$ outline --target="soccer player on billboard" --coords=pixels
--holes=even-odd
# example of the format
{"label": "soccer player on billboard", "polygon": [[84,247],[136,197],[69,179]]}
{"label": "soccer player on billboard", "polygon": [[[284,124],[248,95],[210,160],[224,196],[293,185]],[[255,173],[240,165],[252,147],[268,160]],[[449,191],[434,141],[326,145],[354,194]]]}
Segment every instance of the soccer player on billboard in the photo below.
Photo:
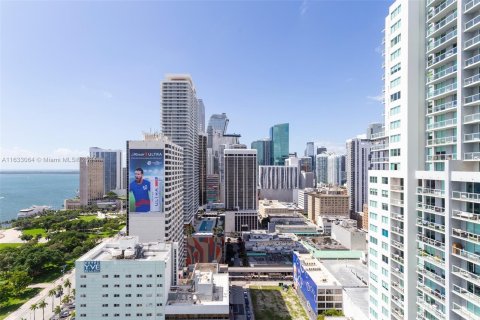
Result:
{"label": "soccer player on billboard", "polygon": [[130,201],[130,212],[150,212],[150,198],[151,185],[150,181],[144,178],[144,172],[142,168],[139,167],[135,169],[135,180],[131,182],[129,187],[130,193],[130,199],[133,199],[134,202]]}

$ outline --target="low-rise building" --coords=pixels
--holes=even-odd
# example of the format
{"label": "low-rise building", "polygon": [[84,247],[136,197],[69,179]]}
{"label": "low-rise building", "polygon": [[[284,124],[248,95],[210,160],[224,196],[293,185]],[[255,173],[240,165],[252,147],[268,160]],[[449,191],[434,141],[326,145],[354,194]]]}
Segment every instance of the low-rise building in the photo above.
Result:
{"label": "low-rise building", "polygon": [[82,256],[75,262],[76,270],[76,318],[81,319],[124,318],[133,319],[154,319],[158,320],[165,319],[165,307],[172,280],[175,276],[172,266],[179,258],[174,256],[174,248],[178,249],[178,243],[138,243],[138,237],[124,237],[102,243]]}
{"label": "low-rise building", "polygon": [[259,217],[261,218],[282,215],[292,215],[297,212],[301,212],[301,208],[293,203],[289,202],[283,202],[276,200],[265,200],[259,200]]}
{"label": "low-rise building", "polygon": [[166,320],[209,319],[228,320],[230,316],[229,293],[229,273],[219,273],[219,264],[196,264],[193,272],[190,278],[182,280],[182,284],[173,288],[168,296],[168,301],[166,307]]}
{"label": "low-rise building", "polygon": [[347,219],[338,223],[334,223],[331,228],[331,237],[339,242],[349,250],[355,250],[366,251],[367,247],[367,232],[357,229],[357,220]]}
{"label": "low-rise building", "polygon": [[219,263],[222,261],[224,241],[223,232],[223,224],[222,219],[215,217],[207,217],[200,220],[195,227],[195,232],[192,234],[187,236],[186,241],[187,246],[186,259],[186,266],[198,263],[213,263],[211,262]]}
{"label": "low-rise building", "polygon": [[308,217],[313,223],[317,223],[318,218],[320,217],[341,216],[346,218],[350,218],[349,203],[349,198],[345,188],[335,187],[324,187],[308,194],[308,202],[307,213]]}
{"label": "low-rise building", "polygon": [[255,230],[259,228],[259,219],[257,210],[240,210],[236,211],[225,211],[225,233],[228,234],[240,232],[245,231]]}
{"label": "low-rise building", "polygon": [[258,253],[275,253],[290,254],[294,251],[303,252],[308,252],[299,241],[298,237],[293,234],[288,234],[270,233],[265,230],[253,230],[253,231],[241,233],[248,255],[248,251],[252,251]]}
{"label": "low-rise building", "polygon": [[301,302],[311,320],[316,320],[319,314],[327,310],[335,309],[339,310],[343,310],[343,296],[342,287],[338,280],[316,259],[310,254],[302,254],[294,251],[293,258],[293,272],[294,286],[297,292]]}

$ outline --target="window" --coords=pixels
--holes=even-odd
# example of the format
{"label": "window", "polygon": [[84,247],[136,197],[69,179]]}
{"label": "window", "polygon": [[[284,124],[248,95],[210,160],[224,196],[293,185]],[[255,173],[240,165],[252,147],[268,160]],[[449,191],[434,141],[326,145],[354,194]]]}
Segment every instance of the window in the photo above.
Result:
{"label": "window", "polygon": [[390,109],[390,116],[392,116],[400,113],[400,106],[397,106]]}
{"label": "window", "polygon": [[390,55],[390,60],[392,61],[396,59],[400,56],[401,53],[401,49],[400,48],[396,50]]}
{"label": "window", "polygon": [[371,200],[369,202],[370,207],[375,207],[376,209],[377,205],[377,201]]}
{"label": "window", "polygon": [[131,304],[125,304],[126,307],[131,307]]}
{"label": "window", "polygon": [[108,275],[102,275],[102,278],[108,278]]}
{"label": "window", "polygon": [[370,303],[376,306],[378,306],[378,303],[376,299],[372,296],[370,296]]}
{"label": "window", "polygon": [[378,319],[378,315],[376,311],[372,308],[370,306],[370,313],[373,319]]}
{"label": "window", "polygon": [[114,297],[119,297],[121,295],[117,294],[114,294]]}
{"label": "window", "polygon": [[137,284],[137,288],[142,287],[144,286],[141,284]]}
{"label": "window", "polygon": [[372,220],[377,220],[378,216],[377,213],[371,212],[370,211],[369,215]]}
{"label": "window", "polygon": [[117,288],[121,286],[118,284],[114,284],[114,288],[115,287]]}
{"label": "window", "polygon": [[81,275],[80,278],[86,278],[86,275]]}
{"label": "window", "polygon": [[388,257],[384,255],[382,255],[382,260],[383,262],[388,264]]}
{"label": "window", "polygon": [[382,306],[382,314],[387,317],[388,317],[388,309],[386,309],[386,308]]}
{"label": "window", "polygon": [[382,177],[382,184],[388,184],[388,177]]}
{"label": "window", "polygon": [[391,149],[390,152],[390,156],[400,156],[400,148],[395,148],[397,149]]}
{"label": "window", "polygon": [[390,122],[390,129],[396,129],[400,128],[400,120],[398,120]]}
{"label": "window", "polygon": [[150,274],[145,276],[148,278],[152,278],[152,275]]}
{"label": "window", "polygon": [[373,188],[370,188],[369,192],[371,196],[372,195],[377,195],[378,191],[377,193],[377,189]]}
{"label": "window", "polygon": [[387,277],[388,275],[388,270],[382,267],[382,275]]}
{"label": "window", "polygon": [[131,275],[126,275],[125,277],[127,278],[131,278]]}
{"label": "window", "polygon": [[399,43],[401,39],[401,34],[398,34],[398,35],[394,37],[391,41],[390,46],[392,47]]}
{"label": "window", "polygon": [[108,288],[108,284],[103,284],[102,287],[104,288]]}
{"label": "window", "polygon": [[395,171],[400,170],[400,163],[390,163],[390,170]]}
{"label": "window", "polygon": [[393,33],[397,31],[401,26],[401,20],[398,20],[397,22],[392,25],[390,29],[390,33]]}
{"label": "window", "polygon": [[388,290],[388,283],[382,280],[382,287],[387,290]]}
{"label": "window", "polygon": [[400,77],[399,77],[395,79],[390,82],[390,88],[393,88],[399,85],[400,83]]}
{"label": "window", "polygon": [[125,287],[131,287],[131,284],[126,284]]}
{"label": "window", "polygon": [[370,230],[374,232],[377,232],[378,228],[376,225],[370,224],[369,229]]}
{"label": "window", "polygon": [[86,288],[86,286],[87,285],[83,284],[79,286],[82,288]]}
{"label": "window", "polygon": [[80,307],[86,307],[86,304],[81,304]]}
{"label": "window", "polygon": [[384,197],[388,198],[388,191],[386,190],[382,190],[382,197]]}
{"label": "window", "polygon": [[401,11],[401,5],[400,5],[392,11],[390,15],[391,20],[392,19],[399,15]]}
{"label": "window", "polygon": [[378,282],[378,278],[377,275],[372,272],[370,272],[370,278],[376,282]]}
{"label": "window", "polygon": [[400,99],[401,98],[401,94],[399,90],[398,92],[391,94],[390,97],[391,102],[393,102]]}
{"label": "window", "polygon": [[369,248],[369,251],[372,256],[377,257],[377,251],[375,249],[371,248]]}
{"label": "window", "polygon": [[392,75],[401,70],[401,63],[399,63],[395,64],[392,68],[391,66],[390,74]]}
{"label": "window", "polygon": [[114,278],[119,278],[121,276],[117,275],[114,275]]}
{"label": "window", "polygon": [[378,241],[375,237],[371,236],[370,237],[370,243],[372,243],[376,245],[378,242]]}
{"label": "window", "polygon": [[382,245],[381,245],[383,250],[388,250],[388,243],[382,241]]}
{"label": "window", "polygon": [[387,237],[388,237],[388,230],[384,229],[382,229],[382,236]]}
{"label": "window", "polygon": [[388,217],[383,216],[381,217],[382,223],[387,224],[388,222]]}
{"label": "window", "polygon": [[141,274],[137,274],[137,278],[142,278],[142,275]]}
{"label": "window", "polygon": [[390,142],[394,143],[395,142],[400,142],[400,134],[398,134],[390,136]]}
{"label": "window", "polygon": [[102,304],[102,307],[108,307],[108,304]]}
{"label": "window", "polygon": [[370,287],[370,291],[371,291],[375,294],[379,293],[378,292],[378,289],[373,285],[368,286]]}
{"label": "window", "polygon": [[369,180],[371,184],[372,183],[377,183],[377,177],[373,176],[370,176]]}
{"label": "window", "polygon": [[102,297],[108,297],[108,294],[102,294]]}
{"label": "window", "polygon": [[114,304],[114,307],[119,307],[121,305],[117,304]]}
{"label": "window", "polygon": [[370,267],[374,269],[378,269],[378,266],[376,262],[372,260],[369,260],[370,266]]}
{"label": "window", "polygon": [[125,297],[131,297],[131,294],[126,294]]}
{"label": "window", "polygon": [[382,203],[382,210],[388,210],[388,204],[384,203]]}

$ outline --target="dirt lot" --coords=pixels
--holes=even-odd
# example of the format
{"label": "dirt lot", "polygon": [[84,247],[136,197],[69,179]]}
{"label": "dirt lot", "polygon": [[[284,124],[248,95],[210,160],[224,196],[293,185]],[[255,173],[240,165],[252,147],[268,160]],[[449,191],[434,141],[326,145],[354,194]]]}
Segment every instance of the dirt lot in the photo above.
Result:
{"label": "dirt lot", "polygon": [[307,315],[300,302],[294,290],[290,286],[288,290],[284,290],[280,287],[276,286],[250,286],[250,291],[253,302],[253,308],[256,320],[308,320]]}

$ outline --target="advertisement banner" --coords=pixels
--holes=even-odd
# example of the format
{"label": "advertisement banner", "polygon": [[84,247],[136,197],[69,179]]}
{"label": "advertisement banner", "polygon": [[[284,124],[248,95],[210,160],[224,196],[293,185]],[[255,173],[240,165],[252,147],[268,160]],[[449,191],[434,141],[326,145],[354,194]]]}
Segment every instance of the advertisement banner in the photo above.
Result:
{"label": "advertisement banner", "polygon": [[317,300],[317,287],[314,281],[304,269],[301,264],[300,260],[295,252],[293,255],[293,266],[294,270],[293,274],[295,287],[297,288],[297,293],[300,289],[308,305],[309,312],[313,312],[316,316],[318,315]]}
{"label": "advertisement banner", "polygon": [[129,185],[128,200],[130,213],[159,213],[164,211],[164,149],[129,149]]}

